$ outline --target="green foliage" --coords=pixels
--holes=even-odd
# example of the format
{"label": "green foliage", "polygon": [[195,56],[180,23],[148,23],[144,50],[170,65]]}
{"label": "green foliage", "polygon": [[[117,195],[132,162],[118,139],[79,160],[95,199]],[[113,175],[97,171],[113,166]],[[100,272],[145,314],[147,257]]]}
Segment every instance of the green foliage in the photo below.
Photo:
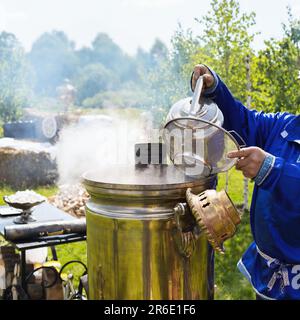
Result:
{"label": "green foliage", "polygon": [[[289,37],[293,43],[297,46],[298,52],[298,58],[299,56],[300,35],[300,19],[293,16],[292,11],[290,6],[287,7],[288,15],[288,25],[283,24],[283,28],[287,37]],[[300,63],[300,61],[297,62]]]}
{"label": "green foliage", "polygon": [[189,81],[194,65],[201,63],[205,63],[217,71],[232,90],[234,95],[238,98],[245,101],[248,95],[247,86],[246,59],[250,58],[254,55],[250,46],[255,34],[249,34],[248,29],[254,25],[255,13],[241,14],[238,1],[213,0],[211,3],[212,10],[202,17],[196,20],[204,27],[204,31],[201,36],[195,37],[190,30],[184,31],[180,24],[172,39],[172,49],[169,59],[162,60],[159,65],[146,74],[146,78],[145,82],[153,100],[155,115],[162,120],[173,103],[180,99],[190,95]]}
{"label": "green foliage", "polygon": [[114,73],[99,63],[95,64],[90,64],[82,68],[79,73],[76,79],[75,85],[77,89],[77,99],[80,104],[86,99],[90,97],[94,97],[97,93],[113,89],[118,86],[118,80]]}
{"label": "green foliage", "polygon": [[[241,274],[237,268],[237,263],[245,251],[253,240],[250,228],[250,217],[249,212],[245,211],[242,216],[242,223],[238,226],[238,230],[234,237],[225,242],[225,255],[215,253],[215,282],[216,286],[215,291],[215,299],[220,300],[242,300],[255,299],[255,295],[253,290],[247,279]],[[229,185],[228,194],[236,206],[240,208],[243,201],[243,177],[241,172],[234,169],[231,169],[229,173]],[[219,174],[218,179],[218,184],[217,191],[225,188],[225,174]],[[252,182],[249,186],[249,202],[251,199],[254,185]]]}
{"label": "green foliage", "polygon": [[92,44],[92,47],[94,52],[94,56],[95,62],[98,62],[112,69],[116,68],[118,64],[122,59],[123,57],[123,53],[119,46],[115,43],[112,40],[107,34],[103,33],[99,33],[94,40]]}
{"label": "green foliage", "polygon": [[177,29],[174,34],[171,40],[172,48],[172,54],[173,66],[177,73],[181,74],[184,70],[185,65],[190,63],[190,59],[196,54],[199,48],[199,41],[193,37],[193,33],[190,29],[184,30],[180,23]]}
{"label": "green foliage", "polygon": [[300,51],[299,47],[300,41],[300,20],[294,18],[290,8],[288,8],[289,21],[288,25],[283,25],[285,36],[279,40],[272,39],[265,42],[265,48],[259,52],[253,60],[252,85],[253,83],[252,99],[256,108],[271,112],[286,111],[297,113],[300,109],[300,100],[299,81],[296,80],[300,69]]}
{"label": "green foliage", "polygon": [[27,67],[26,65],[24,51],[20,44],[14,35],[3,31],[0,35],[0,118],[3,122],[17,120],[20,116],[23,108],[27,102],[28,89],[26,85]]}
{"label": "green foliage", "polygon": [[[173,47],[170,53],[166,54],[166,48],[160,51],[165,53],[161,54],[159,59],[150,59],[152,62],[152,67],[141,74],[141,78],[143,82],[144,88],[151,100],[151,111],[153,115],[156,126],[160,126],[164,120],[168,111],[174,102],[186,96],[190,93],[189,80],[189,76],[186,76],[184,70],[185,64],[189,59],[196,50],[196,45],[189,30],[187,32],[183,31],[180,25],[172,39],[172,43]],[[155,52],[154,47],[149,52]],[[153,45],[157,47],[157,42]]]}
{"label": "green foliage", "polygon": [[136,65],[134,59],[125,54],[122,50],[107,34],[103,33],[98,33],[92,43],[92,47],[79,50],[78,55],[81,59],[80,62],[81,66],[89,64],[94,64],[99,63],[116,74],[119,78],[119,81],[128,81],[137,80],[137,74]]}
{"label": "green foliage", "polygon": [[150,50],[150,55],[152,62],[152,66],[159,64],[162,61],[168,58],[168,50],[165,44],[159,39],[155,39],[155,41],[153,45]]}
{"label": "green foliage", "polygon": [[72,78],[76,71],[77,58],[74,52],[74,43],[70,41],[64,32],[60,31],[51,31],[53,32],[43,34],[34,42],[31,50],[28,56],[28,58],[31,64],[35,78],[34,87],[36,94],[43,96],[56,96],[56,88],[63,83],[64,79],[68,78]]}
{"label": "green foliage", "polygon": [[241,13],[238,1],[212,0],[211,5],[212,9],[206,15],[199,19],[196,19],[204,28],[203,36],[199,37],[201,45],[197,53],[192,59],[189,65],[190,71],[195,64],[204,63],[216,70],[237,98],[246,102],[248,92],[246,91],[247,86],[246,59],[253,56],[253,53],[250,46],[255,34],[249,34],[249,30],[255,23],[255,15],[253,12],[249,14]]}
{"label": "green foliage", "polygon": [[130,107],[135,108],[142,108],[144,109],[150,106],[150,100],[143,90],[135,86],[130,86],[128,85],[117,91],[107,91],[101,92],[92,97],[87,98],[83,101],[82,106],[86,108],[126,108]]}
{"label": "green foliage", "polygon": [[[56,246],[56,250],[58,259],[62,267],[66,263],[72,260],[78,260],[82,262],[87,265],[86,242],[87,241],[81,241],[83,242],[69,243],[70,244]],[[69,274],[73,274],[73,281],[75,288],[78,288],[79,281],[80,275],[81,277],[84,271],[85,271],[83,266],[77,263],[73,263],[67,266],[66,266],[63,272]],[[48,259],[51,259],[51,251],[52,250],[48,249]]]}
{"label": "green foliage", "polygon": [[155,39],[155,40],[152,46],[148,52],[140,48],[138,48],[137,53],[135,57],[137,69],[137,71],[142,78],[143,79],[144,79],[143,74],[146,74],[156,68],[163,62],[167,60],[169,55],[168,49],[164,43],[159,39]]}
{"label": "green foliage", "polygon": [[294,113],[299,112],[300,102],[299,84],[296,80],[298,75],[297,60],[297,51],[296,47],[290,38],[285,38],[281,40],[274,40],[274,39],[265,42],[266,48],[260,51],[253,62],[253,68],[252,79],[253,87],[252,98],[256,108],[271,112],[286,111]]}
{"label": "green foliage", "polygon": [[33,96],[30,101],[32,109],[41,110],[53,113],[57,113],[64,109],[64,104],[60,101],[53,97],[41,97]]}

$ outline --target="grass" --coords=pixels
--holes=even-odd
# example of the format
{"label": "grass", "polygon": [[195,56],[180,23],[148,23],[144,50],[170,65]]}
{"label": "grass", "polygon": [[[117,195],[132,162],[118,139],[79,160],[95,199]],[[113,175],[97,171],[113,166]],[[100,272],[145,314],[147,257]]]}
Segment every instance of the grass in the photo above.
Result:
{"label": "grass", "polygon": [[[215,256],[215,282],[216,286],[215,293],[215,299],[220,300],[246,300],[255,299],[255,294],[247,280],[245,278],[237,269],[236,264],[244,252],[253,240],[250,229],[249,216],[249,212],[245,211],[242,215],[242,221],[238,228],[238,230],[234,237],[225,242],[225,254],[223,255],[216,253]],[[243,178],[242,174],[234,169],[233,169],[228,172],[229,178],[229,183],[228,194],[235,204],[238,205],[243,203]],[[225,184],[225,174],[219,174],[218,190],[224,188]],[[253,183],[249,182],[249,204],[253,189]]]}
{"label": "grass", "polygon": [[[249,213],[245,212],[242,217],[242,223],[239,225],[237,234],[231,239],[226,241],[225,246],[226,253],[223,255],[215,253],[215,299],[220,300],[231,300],[254,299],[255,295],[250,285],[237,269],[236,265],[242,254],[252,241],[249,222]],[[78,242],[65,245],[56,246],[58,258],[62,265],[71,260],[79,260],[86,263],[86,242]],[[229,172],[229,186],[228,193],[235,204],[241,204],[243,201],[243,178],[240,172],[233,169]],[[75,286],[78,278],[83,272],[83,267],[77,264],[72,264],[66,268],[65,272],[74,274]],[[47,197],[51,196],[57,192],[57,187],[46,187],[36,189],[35,191]],[[0,191],[0,204],[3,204],[2,195],[8,195],[16,191],[9,188],[2,188]],[[219,174],[218,190],[224,188],[225,184],[225,174]],[[249,199],[250,199],[253,187],[253,183],[249,183],[249,188],[250,192]],[[51,252],[49,248],[49,259],[51,259]],[[2,238],[2,245],[4,243]]]}
{"label": "grass", "polygon": [[[87,263],[86,254],[86,242],[79,242],[75,243],[72,243],[64,245],[60,245],[56,246],[56,250],[58,259],[62,266],[66,263],[72,260],[77,260],[81,261],[86,264]],[[74,277],[74,282],[75,286],[77,286],[79,278],[84,272],[84,267],[79,264],[75,263],[67,266],[64,270],[67,274],[72,273]],[[49,197],[53,195],[57,192],[58,188],[56,186],[52,187],[40,187],[34,190],[41,194],[45,196],[45,197]],[[3,200],[3,196],[12,194],[17,191],[9,187],[5,187],[0,189],[0,205],[5,204]],[[4,239],[4,238],[0,236],[0,247],[8,244]],[[48,260],[52,260],[51,250],[49,247],[48,252]]]}

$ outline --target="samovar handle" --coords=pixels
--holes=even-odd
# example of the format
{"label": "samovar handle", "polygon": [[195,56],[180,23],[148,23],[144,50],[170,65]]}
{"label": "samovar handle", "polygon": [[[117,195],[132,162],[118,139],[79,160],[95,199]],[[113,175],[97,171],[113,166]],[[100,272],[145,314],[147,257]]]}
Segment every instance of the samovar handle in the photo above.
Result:
{"label": "samovar handle", "polygon": [[192,215],[191,214],[187,203],[178,203],[174,208],[174,217],[179,236],[177,243],[178,248],[181,254],[188,258],[193,254],[200,231]]}

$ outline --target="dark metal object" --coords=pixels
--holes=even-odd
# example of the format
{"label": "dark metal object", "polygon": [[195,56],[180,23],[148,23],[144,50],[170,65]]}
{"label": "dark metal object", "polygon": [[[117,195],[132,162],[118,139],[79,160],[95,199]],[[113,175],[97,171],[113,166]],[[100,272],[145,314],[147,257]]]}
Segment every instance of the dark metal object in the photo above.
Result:
{"label": "dark metal object", "polygon": [[162,143],[138,143],[140,144],[135,144],[135,164],[138,165],[159,164],[166,164],[167,159],[166,154],[166,146]]}
{"label": "dark metal object", "polygon": [[[59,275],[60,280],[64,283],[64,290],[65,300],[86,300],[86,299],[83,294],[83,289],[85,289],[87,295],[87,274],[88,272],[87,267],[82,261],[78,260],[71,260],[66,263],[62,266],[60,270]],[[84,269],[83,274],[79,277],[79,281],[78,290],[75,290],[73,283],[73,275],[63,270],[70,264],[80,264]],[[67,277],[63,276],[67,273]]]}
{"label": "dark metal object", "polygon": [[27,224],[31,222],[35,222],[37,220],[35,219],[31,216],[31,210],[24,210],[21,215],[21,216],[18,217],[14,219],[14,223],[17,224]]}
{"label": "dark metal object", "polygon": [[7,196],[3,196],[3,200],[10,206],[14,208],[25,210],[28,210],[44,202],[46,201],[44,200],[33,202],[22,203],[16,202],[11,202]]}
{"label": "dark metal object", "polygon": [[24,203],[10,202],[8,197],[4,195],[3,199],[5,203],[14,208],[23,210],[20,216],[14,219],[14,223],[17,224],[27,224],[27,223],[36,221],[36,219],[31,216],[32,210],[32,208],[44,202],[45,202],[45,200],[29,203]]}
{"label": "dark metal object", "polygon": [[20,269],[21,275],[21,283],[22,287],[25,291],[25,292],[27,291],[26,282],[26,251],[21,251],[21,265],[20,267],[21,271]]}
{"label": "dark metal object", "polygon": [[[41,289],[42,295],[37,299],[36,297],[36,300],[40,300],[44,298],[44,291],[45,289],[53,287],[57,282],[57,281],[59,278],[59,274],[57,270],[53,267],[46,266],[42,266],[33,270],[27,275],[25,280],[24,281],[25,284],[21,287],[26,288],[29,281],[36,272],[40,270],[47,271],[52,275],[52,277],[51,281],[49,281],[42,279],[41,285],[42,289],[42,291]],[[26,292],[29,300],[33,299],[32,298],[29,293],[27,289]]]}
{"label": "dark metal object", "polygon": [[86,224],[85,219],[79,219],[72,221],[57,221],[41,222],[37,222],[26,225],[21,225],[16,226],[14,225],[4,227],[4,236],[8,241],[33,240],[42,237],[76,233],[79,234],[86,234]]}
{"label": "dark metal object", "polygon": [[50,247],[52,255],[52,260],[57,261],[58,261],[57,254],[55,246],[52,246]]}

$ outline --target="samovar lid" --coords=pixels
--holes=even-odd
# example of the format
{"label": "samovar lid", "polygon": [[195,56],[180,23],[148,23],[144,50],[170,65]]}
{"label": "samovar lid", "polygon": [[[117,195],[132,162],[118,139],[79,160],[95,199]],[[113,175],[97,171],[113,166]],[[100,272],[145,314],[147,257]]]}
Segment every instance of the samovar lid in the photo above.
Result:
{"label": "samovar lid", "polygon": [[[162,190],[171,189],[192,187],[203,184],[203,180],[207,180],[207,178],[201,179],[194,179],[196,178],[186,176],[182,171],[176,169],[174,165],[150,165],[113,165],[109,167],[104,167],[98,170],[86,172],[82,177],[84,185],[91,185],[103,188],[111,189],[134,190]],[[214,179],[214,177],[210,177],[209,179]]]}

